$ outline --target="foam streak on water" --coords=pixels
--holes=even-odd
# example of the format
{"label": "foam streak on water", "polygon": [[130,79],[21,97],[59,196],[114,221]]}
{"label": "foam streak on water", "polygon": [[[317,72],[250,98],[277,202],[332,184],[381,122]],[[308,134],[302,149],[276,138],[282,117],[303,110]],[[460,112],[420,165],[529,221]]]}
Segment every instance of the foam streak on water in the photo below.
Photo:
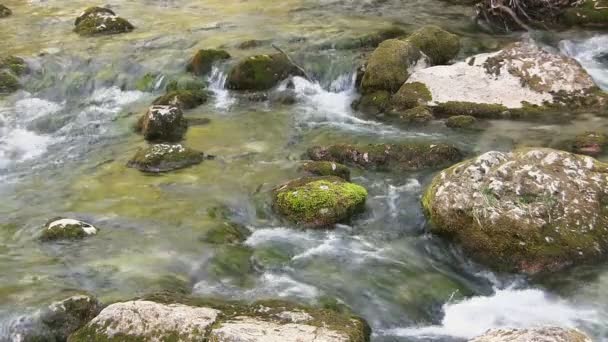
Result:
{"label": "foam streak on water", "polygon": [[595,322],[606,321],[597,310],[576,305],[560,298],[550,296],[542,290],[536,289],[519,289],[509,288],[501,290],[496,290],[492,296],[478,296],[466,299],[459,302],[448,303],[443,306],[444,317],[439,325],[399,328],[380,333],[392,336],[425,338],[439,340],[443,337],[448,336],[458,338],[472,338],[480,335],[489,329],[496,328],[522,328],[551,325],[552,326],[585,328],[591,326]]}

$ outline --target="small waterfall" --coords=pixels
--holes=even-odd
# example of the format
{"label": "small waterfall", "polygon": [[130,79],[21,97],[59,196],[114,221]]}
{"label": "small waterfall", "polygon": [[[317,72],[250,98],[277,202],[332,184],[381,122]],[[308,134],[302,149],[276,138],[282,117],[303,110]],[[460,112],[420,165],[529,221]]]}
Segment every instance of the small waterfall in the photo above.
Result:
{"label": "small waterfall", "polygon": [[588,39],[579,41],[565,40],[560,43],[560,50],[565,54],[577,60],[587,71],[593,78],[599,87],[608,91],[608,35],[599,35]]}
{"label": "small waterfall", "polygon": [[229,90],[225,87],[227,76],[219,67],[214,66],[208,78],[209,85],[209,89],[215,94],[215,108],[222,110],[229,110],[231,106],[236,102],[235,98],[231,95]]}

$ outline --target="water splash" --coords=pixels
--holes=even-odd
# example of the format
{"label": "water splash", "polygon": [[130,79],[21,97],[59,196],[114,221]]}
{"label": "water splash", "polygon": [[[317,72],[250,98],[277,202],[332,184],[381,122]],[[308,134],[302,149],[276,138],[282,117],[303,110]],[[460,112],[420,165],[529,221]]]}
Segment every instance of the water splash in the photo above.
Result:
{"label": "water splash", "polygon": [[579,41],[567,40],[560,42],[560,50],[565,54],[577,60],[587,71],[591,75],[598,86],[604,90],[608,90],[608,51],[606,47],[608,46],[608,35],[602,35]]}
{"label": "water splash", "polygon": [[209,89],[214,93],[215,97],[215,108],[220,110],[227,111],[235,104],[236,100],[230,93],[230,91],[225,87],[227,76],[222,70],[215,66],[214,66],[208,78],[209,85]]}

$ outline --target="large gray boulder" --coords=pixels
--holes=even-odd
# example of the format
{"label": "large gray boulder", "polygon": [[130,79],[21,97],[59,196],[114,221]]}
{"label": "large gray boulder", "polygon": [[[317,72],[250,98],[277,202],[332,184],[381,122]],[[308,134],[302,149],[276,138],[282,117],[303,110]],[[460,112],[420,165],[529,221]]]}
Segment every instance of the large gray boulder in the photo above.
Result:
{"label": "large gray boulder", "polygon": [[511,153],[489,152],[451,167],[435,177],[425,193],[422,203],[434,233],[451,238],[462,245],[463,249],[476,260],[491,266],[498,270],[531,274],[554,272],[573,265],[598,261],[608,253],[608,165],[589,157],[551,149],[534,148],[517,150]]}

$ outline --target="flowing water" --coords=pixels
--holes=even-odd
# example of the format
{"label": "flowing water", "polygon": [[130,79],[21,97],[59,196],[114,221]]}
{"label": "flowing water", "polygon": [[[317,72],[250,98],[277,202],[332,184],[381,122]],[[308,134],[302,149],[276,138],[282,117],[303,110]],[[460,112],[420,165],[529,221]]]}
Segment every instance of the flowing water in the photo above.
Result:
{"label": "flowing water", "polygon": [[[507,150],[520,145],[557,146],[587,129],[606,130],[607,119],[586,115],[565,123],[488,122],[483,133],[454,133],[438,123],[420,129],[392,127],[357,116],[349,107],[355,96],[353,74],[361,59],[361,51],[329,48],[332,44],[396,25],[410,31],[423,24],[438,24],[463,36],[462,57],[497,48],[519,36],[494,37],[478,31],[471,22],[471,9],[434,0],[315,0],[248,0],[168,0],[106,1],[118,14],[130,20],[138,28],[132,33],[111,37],[81,38],[71,32],[74,18],[91,2],[76,0],[4,0],[15,15],[0,22],[0,55],[13,54],[26,58],[32,71],[23,80],[26,89],[0,99],[0,339],[9,339],[15,317],[31,313],[73,289],[90,291],[105,301],[124,299],[152,291],[184,286],[195,294],[233,299],[283,298],[313,305],[346,306],[371,323],[374,341],[456,341],[475,336],[492,327],[524,327],[547,324],[581,328],[600,341],[608,339],[608,266],[579,269],[538,282],[519,277],[495,274],[463,257],[458,248],[430,235],[418,201],[434,172],[382,173],[355,171],[354,180],[369,189],[368,209],[349,226],[342,225],[331,231],[302,231],[284,225],[269,211],[268,190],[280,182],[297,176],[297,161],[309,145],[345,142],[447,141],[472,154],[494,149]],[[183,71],[186,61],[199,48],[224,47],[236,58],[273,50],[268,44],[249,50],[236,49],[237,44],[252,39],[277,43],[314,75],[316,82],[295,79],[296,105],[283,105],[275,101],[252,102],[222,88],[230,61],[214,69],[208,81],[215,95],[208,104],[187,112],[189,118],[211,118],[210,124],[189,127],[185,144],[218,157],[188,169],[152,177],[125,167],[125,163],[144,142],[130,127],[170,79],[188,78]],[[570,31],[536,38],[578,59],[601,86],[608,89],[608,36],[597,33]],[[41,243],[35,238],[42,224],[55,215],[86,219],[102,229],[97,237],[73,243]],[[246,225],[253,233],[242,248],[218,247],[201,242],[200,237],[222,219],[208,215],[210,210],[226,207],[232,220]]]}

